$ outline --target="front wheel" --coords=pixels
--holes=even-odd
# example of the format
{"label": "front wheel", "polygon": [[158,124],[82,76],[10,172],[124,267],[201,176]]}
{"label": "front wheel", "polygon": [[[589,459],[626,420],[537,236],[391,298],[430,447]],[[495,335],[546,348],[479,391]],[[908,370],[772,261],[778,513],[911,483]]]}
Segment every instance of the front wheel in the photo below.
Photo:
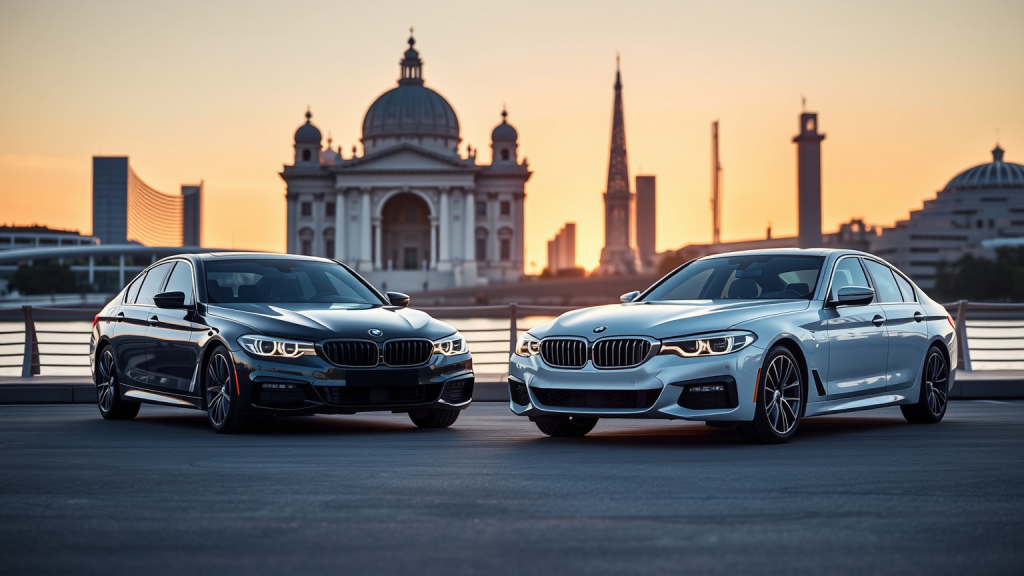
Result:
{"label": "front wheel", "polygon": [[109,420],[131,420],[139,413],[141,403],[125,400],[121,395],[118,382],[118,374],[114,357],[111,347],[107,346],[103,350],[97,362],[96,380],[97,392],[97,404],[102,417]]}
{"label": "front wheel", "polygon": [[455,410],[431,409],[423,409],[409,411],[409,417],[416,426],[420,428],[446,428],[452,425],[457,419],[460,412]]}
{"label": "front wheel", "polygon": [[580,437],[584,436],[592,430],[598,422],[598,418],[590,418],[578,416],[567,417],[567,416],[554,420],[545,419],[536,421],[535,423],[540,431],[549,436],[556,437]]}
{"label": "front wheel", "polygon": [[794,355],[784,346],[776,346],[769,351],[761,371],[755,401],[755,416],[752,422],[742,422],[738,427],[741,436],[750,443],[775,444],[787,442],[795,433],[804,414],[804,400],[806,388],[800,367]]}
{"label": "front wheel", "polygon": [[239,389],[229,353],[222,347],[218,347],[211,355],[207,362],[204,383],[208,420],[216,432],[228,434],[242,433],[248,430],[253,422],[253,418],[242,413],[243,408],[239,393]]}
{"label": "front wheel", "polygon": [[936,347],[932,347],[927,355],[922,373],[921,388],[918,403],[899,406],[907,422],[918,424],[937,423],[943,419],[946,410],[949,379],[949,369],[945,357]]}

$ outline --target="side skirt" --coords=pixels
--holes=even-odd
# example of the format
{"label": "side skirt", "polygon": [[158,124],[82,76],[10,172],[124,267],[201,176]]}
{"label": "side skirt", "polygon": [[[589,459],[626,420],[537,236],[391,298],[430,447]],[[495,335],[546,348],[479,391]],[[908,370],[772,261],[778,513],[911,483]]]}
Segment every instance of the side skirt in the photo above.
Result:
{"label": "side skirt", "polygon": [[900,394],[884,393],[871,396],[866,396],[814,403],[807,403],[805,417],[809,417],[863,410],[899,405],[907,402],[907,396]]}
{"label": "side skirt", "polygon": [[134,387],[125,384],[121,384],[121,393],[124,398],[145,403],[182,407],[200,410],[199,399],[162,392],[157,392]]}

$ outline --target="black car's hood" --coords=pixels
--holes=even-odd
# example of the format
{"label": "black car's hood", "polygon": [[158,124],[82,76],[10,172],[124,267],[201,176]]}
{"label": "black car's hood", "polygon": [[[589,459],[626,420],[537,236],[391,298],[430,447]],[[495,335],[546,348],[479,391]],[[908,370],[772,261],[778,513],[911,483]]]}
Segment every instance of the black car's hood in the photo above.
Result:
{"label": "black car's hood", "polygon": [[[454,333],[454,327],[434,319],[424,312],[411,309],[393,309],[381,307],[351,308],[346,305],[333,305],[326,303],[310,303],[306,304],[218,304],[209,306],[209,314],[245,325],[264,335],[315,341],[332,338],[364,338],[378,340],[405,337],[421,337],[435,339]],[[373,337],[368,332],[373,329],[379,329],[383,334],[379,337]]]}

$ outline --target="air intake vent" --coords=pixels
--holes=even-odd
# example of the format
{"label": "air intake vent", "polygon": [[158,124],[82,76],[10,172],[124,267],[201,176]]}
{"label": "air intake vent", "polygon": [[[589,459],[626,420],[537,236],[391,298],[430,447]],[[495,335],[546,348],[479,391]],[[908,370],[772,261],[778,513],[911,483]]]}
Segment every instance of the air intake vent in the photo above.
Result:
{"label": "air intake vent", "polygon": [[395,367],[404,366],[416,366],[427,362],[431,358],[433,347],[433,343],[426,340],[391,340],[384,343],[384,363],[389,366]]}
{"label": "air intake vent", "polygon": [[588,408],[607,409],[647,409],[653,406],[660,394],[660,390],[641,390],[637,391],[621,390],[592,390],[570,389],[555,389],[532,387],[530,388],[540,404],[552,407]]}
{"label": "air intake vent", "polygon": [[600,340],[593,345],[593,358],[594,366],[600,368],[626,368],[638,366],[646,360],[652,346],[649,341],[637,338],[627,339],[615,339]]}
{"label": "air intake vent", "polygon": [[582,368],[587,362],[587,343],[582,340],[563,338],[548,338],[541,341],[541,355],[544,362],[553,367],[562,368]]}
{"label": "air intake vent", "polygon": [[323,353],[327,360],[333,364],[346,367],[373,367],[378,364],[379,356],[379,349],[375,342],[353,340],[351,341],[335,341],[325,342],[322,346]]}

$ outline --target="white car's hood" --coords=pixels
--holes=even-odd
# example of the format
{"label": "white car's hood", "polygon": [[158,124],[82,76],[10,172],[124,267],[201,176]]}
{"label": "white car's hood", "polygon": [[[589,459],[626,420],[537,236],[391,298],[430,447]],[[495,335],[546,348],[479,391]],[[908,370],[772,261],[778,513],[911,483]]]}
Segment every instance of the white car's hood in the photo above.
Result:
{"label": "white car's hood", "polygon": [[[570,335],[584,337],[592,340],[609,336],[645,335],[660,339],[671,337],[730,329],[738,324],[763,317],[806,310],[811,303],[806,300],[702,300],[698,301],[645,302],[602,306],[582,309],[566,313],[554,320],[530,330],[530,334],[539,338]],[[595,328],[607,327],[599,333],[594,333]]]}

